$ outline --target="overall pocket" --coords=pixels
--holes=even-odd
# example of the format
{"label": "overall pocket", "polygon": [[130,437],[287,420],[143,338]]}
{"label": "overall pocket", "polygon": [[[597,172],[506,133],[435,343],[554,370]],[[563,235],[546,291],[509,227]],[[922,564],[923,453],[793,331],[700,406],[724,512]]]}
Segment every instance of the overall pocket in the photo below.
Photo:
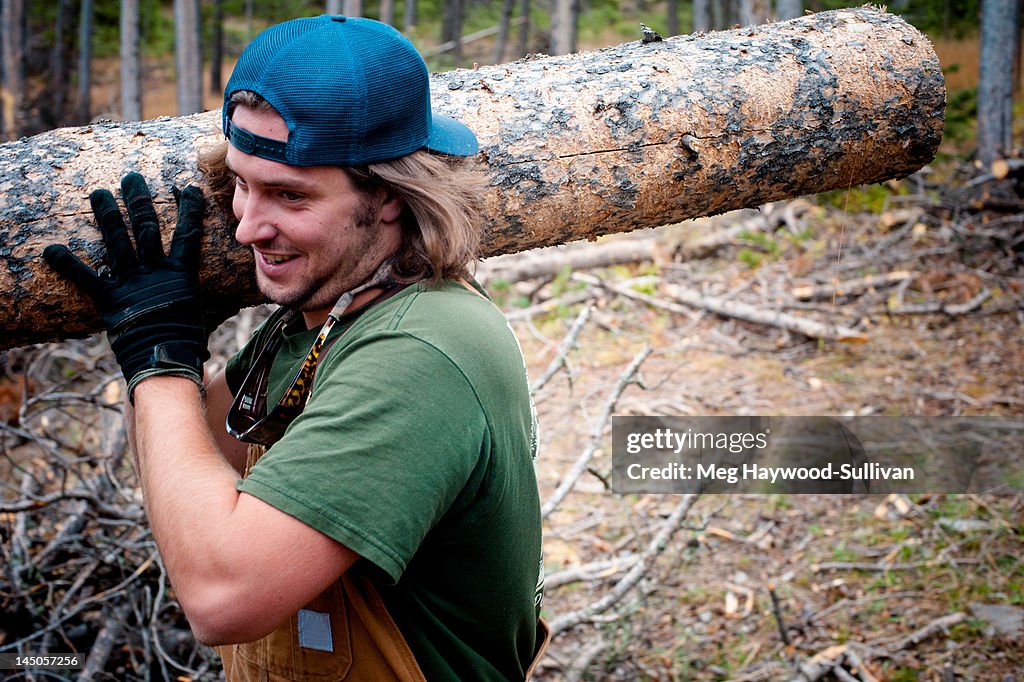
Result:
{"label": "overall pocket", "polygon": [[348,675],[353,663],[353,658],[346,605],[340,582],[336,581],[332,586],[313,600],[281,626],[260,640],[228,647],[233,650],[227,656],[223,656],[228,680],[269,682],[343,680]]}

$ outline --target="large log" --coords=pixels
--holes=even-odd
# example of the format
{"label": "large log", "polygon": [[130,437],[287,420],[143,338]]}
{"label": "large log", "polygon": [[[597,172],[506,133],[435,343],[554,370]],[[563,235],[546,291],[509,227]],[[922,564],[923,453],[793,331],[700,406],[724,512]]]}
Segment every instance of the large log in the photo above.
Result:
{"label": "large log", "polygon": [[[661,225],[796,196],[908,175],[932,159],[942,135],[945,91],[939,63],[926,37],[898,17],[878,10],[863,8],[828,12],[765,26],[673,38],[660,43],[631,43],[577,55],[527,58],[511,64],[450,72],[432,78],[435,108],[469,123],[481,141],[480,163],[489,178],[484,256]],[[48,243],[65,242],[89,261],[98,262],[103,251],[88,210],[87,194],[97,187],[115,188],[124,172],[135,169],[151,179],[160,211],[171,217],[170,186],[201,182],[195,163],[197,149],[220,140],[218,111],[191,116],[60,129],[0,147],[0,348],[87,334],[99,326],[91,304],[47,269],[38,255]],[[258,300],[248,251],[234,244],[229,217],[212,208],[208,213],[203,284],[207,296],[235,296],[250,304]]]}

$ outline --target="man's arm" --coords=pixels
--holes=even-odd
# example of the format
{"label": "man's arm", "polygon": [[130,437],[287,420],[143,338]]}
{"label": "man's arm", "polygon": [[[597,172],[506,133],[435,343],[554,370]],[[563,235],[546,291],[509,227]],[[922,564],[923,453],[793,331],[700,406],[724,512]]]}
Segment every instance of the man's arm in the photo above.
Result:
{"label": "man's arm", "polygon": [[[132,172],[122,179],[121,190],[134,237],[134,244],[113,194],[101,189],[90,194],[90,203],[106,248],[105,265],[95,271],[63,245],[50,245],[43,252],[46,262],[91,298],[108,331],[108,339],[128,385],[129,429],[150,523],[176,593],[199,640],[209,644],[251,641],[267,634],[338,578],[358,558],[355,553],[294,518],[236,489],[240,447],[226,442],[224,455],[206,420],[206,408],[200,394],[208,339],[207,319],[212,311],[198,296],[199,269],[204,203],[200,190],[190,186],[175,195],[180,212],[168,252],[164,253],[155,206],[144,178]],[[231,394],[220,376],[213,381],[213,418],[223,420]]]}
{"label": "man's arm", "polygon": [[198,640],[210,644],[252,641],[270,632],[337,579],[358,559],[358,555],[334,540],[256,498],[236,491],[237,471],[219,451],[206,419],[203,403],[196,385],[191,380],[170,376],[153,376],[140,383],[135,392],[134,429],[138,463],[148,517],[174,589]]}
{"label": "man's arm", "polygon": [[225,371],[223,369],[206,384],[206,396],[205,403],[207,423],[220,452],[228,462],[235,470],[239,476],[243,475],[248,455],[248,445],[236,439],[228,433],[225,424],[227,415],[234,398],[227,383]]}

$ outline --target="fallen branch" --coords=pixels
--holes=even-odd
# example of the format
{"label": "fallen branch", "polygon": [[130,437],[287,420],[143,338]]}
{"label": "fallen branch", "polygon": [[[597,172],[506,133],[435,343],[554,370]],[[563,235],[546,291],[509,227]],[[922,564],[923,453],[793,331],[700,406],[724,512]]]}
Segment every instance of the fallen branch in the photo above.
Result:
{"label": "fallen branch", "polygon": [[863,333],[847,327],[819,322],[775,311],[761,309],[745,303],[708,296],[674,285],[666,285],[666,290],[672,298],[695,308],[703,309],[716,314],[765,325],[773,326],[799,333],[809,337],[843,342],[862,343],[867,342],[867,336]]}
{"label": "fallen branch", "polygon": [[810,659],[799,664],[796,675],[792,678],[792,682],[816,682],[840,668],[849,648],[846,644],[830,646],[814,655]]}
{"label": "fallen branch", "polygon": [[683,520],[698,498],[699,494],[685,494],[670,515],[664,521],[653,539],[641,556],[641,560],[603,596],[593,603],[580,609],[554,617],[549,624],[553,636],[558,633],[590,619],[606,611],[614,605],[640,581],[650,568],[656,558],[662,553],[681,526]]}
{"label": "fallen branch", "polygon": [[620,571],[629,569],[642,559],[640,555],[630,554],[612,559],[593,562],[577,566],[570,567],[546,576],[545,581],[546,588],[553,588],[576,582],[604,579]]}
{"label": "fallen branch", "polygon": [[648,262],[654,260],[659,247],[659,240],[655,237],[645,237],[560,246],[525,252],[498,256],[483,261],[477,268],[476,277],[482,283],[491,283],[498,280],[513,282],[543,277],[552,277],[562,272],[592,269],[630,263]]}
{"label": "fallen branch", "polygon": [[872,289],[898,284],[913,277],[915,273],[908,271],[895,271],[880,275],[873,275],[851,280],[833,282],[828,284],[796,287],[791,290],[791,295],[800,300],[830,299],[834,297],[853,296]]}
{"label": "fallen branch", "polygon": [[554,357],[540,377],[530,386],[531,394],[535,394],[563,367],[568,367],[568,354],[575,346],[577,338],[593,311],[593,306],[585,306],[577,316],[571,328],[559,346]]}
{"label": "fallen branch", "polygon": [[582,679],[588,668],[595,658],[608,648],[608,644],[603,638],[599,637],[591,643],[581,648],[579,654],[573,659],[565,673],[564,682],[578,682]]}
{"label": "fallen branch", "polygon": [[534,316],[548,314],[562,307],[566,307],[591,300],[596,297],[596,292],[588,290],[583,290],[568,293],[525,308],[506,311],[505,316],[511,322],[528,320]]}
{"label": "fallen branch", "polygon": [[788,629],[783,616],[781,606],[775,587],[774,583],[768,583],[767,588],[770,596],[772,607],[772,612],[776,622],[780,635],[782,641],[784,645],[789,646],[791,642],[788,633]]}
{"label": "fallen branch", "polygon": [[559,483],[555,491],[542,507],[541,513],[542,519],[546,519],[561,503],[575,485],[578,480],[587,469],[588,464],[598,450],[604,437],[604,431],[613,414],[618,401],[627,386],[635,382],[635,377],[641,365],[652,352],[652,347],[645,346],[622,373],[607,400],[600,416],[594,424],[590,440],[574,464]]}
{"label": "fallen branch", "polygon": [[[496,34],[500,31],[501,27],[498,24],[460,37],[456,40],[444,42],[422,52],[424,58],[430,58],[445,53],[454,49],[458,45],[465,45]],[[513,19],[509,22],[509,26],[516,26],[525,22],[525,17],[521,16]]]}
{"label": "fallen branch", "polygon": [[[952,627],[966,620],[967,616],[962,612],[955,612],[936,619],[906,636],[884,646],[890,653],[895,653],[917,645],[921,642],[947,630]],[[879,646],[877,640],[872,646]]]}
{"label": "fallen branch", "polygon": [[100,679],[114,646],[121,637],[125,627],[125,622],[131,607],[131,602],[126,599],[111,609],[110,614],[99,631],[87,658],[84,666],[78,676],[78,682],[89,682],[93,680]]}
{"label": "fallen branch", "polygon": [[906,304],[889,307],[886,311],[890,314],[897,315],[931,314],[942,313],[952,317],[963,315],[978,309],[991,295],[991,290],[986,287],[976,295],[964,303],[955,304],[938,301],[912,304]]}
{"label": "fallen branch", "polygon": [[[580,273],[574,273],[571,279],[593,286],[598,286],[616,294],[645,304],[653,307],[662,309],[692,319],[697,316],[692,309],[639,292],[631,288],[631,284],[639,283],[643,280],[634,280],[621,284],[615,284],[591,275]],[[648,281],[655,281],[654,278],[643,278]]]}

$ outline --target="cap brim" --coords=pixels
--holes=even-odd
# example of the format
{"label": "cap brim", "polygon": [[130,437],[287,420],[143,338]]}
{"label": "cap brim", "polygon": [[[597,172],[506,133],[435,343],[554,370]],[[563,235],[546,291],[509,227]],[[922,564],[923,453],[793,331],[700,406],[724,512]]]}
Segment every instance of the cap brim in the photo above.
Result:
{"label": "cap brim", "polygon": [[456,120],[448,117],[433,114],[430,133],[425,147],[434,152],[457,156],[468,156],[475,155],[480,149],[475,135],[468,127]]}

